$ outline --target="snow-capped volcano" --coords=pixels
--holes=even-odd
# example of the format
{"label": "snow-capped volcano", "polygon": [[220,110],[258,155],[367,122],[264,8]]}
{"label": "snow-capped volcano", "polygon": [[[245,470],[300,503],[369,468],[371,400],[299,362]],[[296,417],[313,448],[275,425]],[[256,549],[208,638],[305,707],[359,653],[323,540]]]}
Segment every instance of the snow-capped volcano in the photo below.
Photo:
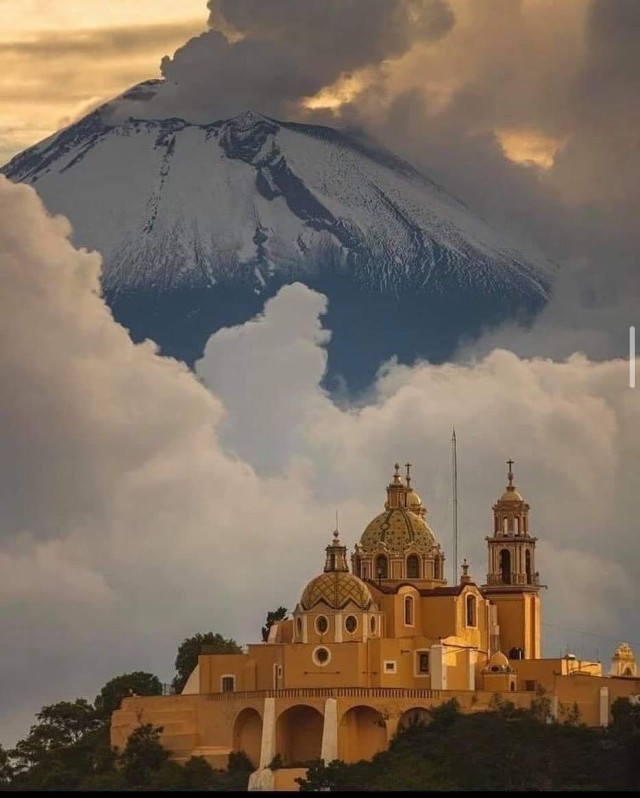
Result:
{"label": "snow-capped volcano", "polygon": [[48,208],[71,218],[76,243],[99,250],[105,259],[104,284],[107,290],[151,289],[165,291],[181,287],[207,287],[221,280],[251,280],[259,290],[276,275],[302,278],[324,268],[337,269],[376,289],[400,291],[408,287],[447,288],[452,282],[491,292],[546,293],[549,275],[543,265],[531,263],[456,200],[404,162],[331,129],[279,122],[249,111],[229,120],[200,126],[177,119],[108,121],[117,114],[117,100],[12,160],[2,171],[11,179],[35,185]]}
{"label": "snow-capped volcano", "polygon": [[[463,297],[477,307],[490,303],[494,309],[477,322],[491,321],[517,307],[535,308],[544,303],[553,271],[545,260],[527,257],[457,200],[404,161],[362,139],[330,128],[278,121],[249,111],[231,119],[198,126],[179,119],[125,119],[121,109],[127,102],[152,96],[158,82],[149,80],[15,158],[2,169],[9,178],[34,185],[50,211],[66,215],[72,221],[75,243],[101,252],[104,259],[103,285],[118,317],[118,296],[124,320],[137,336],[150,335],[168,351],[191,361],[205,341],[173,344],[169,333],[139,320],[149,312],[135,310],[135,296],[154,297],[179,327],[188,315],[202,311],[202,291],[216,304],[215,295],[246,294],[252,312],[283,283],[301,280],[332,295],[337,281],[353,292],[395,298],[417,295],[446,304],[454,297]],[[225,323],[244,321],[245,310],[230,315],[214,309],[206,334]],[[172,312],[167,310],[171,295],[184,297]],[[200,299],[184,301],[185,292]],[[465,323],[457,333],[470,333]]]}

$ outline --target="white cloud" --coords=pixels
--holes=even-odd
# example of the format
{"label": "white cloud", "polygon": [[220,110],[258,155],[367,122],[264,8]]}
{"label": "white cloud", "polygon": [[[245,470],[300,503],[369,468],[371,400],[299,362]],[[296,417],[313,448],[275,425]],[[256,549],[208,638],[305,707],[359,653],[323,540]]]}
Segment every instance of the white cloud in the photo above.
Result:
{"label": "white cloud", "polygon": [[[325,334],[319,324],[326,300],[300,285],[285,288],[255,321],[215,334],[199,367],[215,396],[178,362],[158,357],[152,344],[135,345],[113,319],[98,294],[99,257],[70,246],[66,221],[47,216],[33,189],[0,181],[0,504],[1,662],[2,743],[26,731],[25,718],[44,703],[84,694],[91,698],[107,679],[126,670],[147,669],[169,679],[177,645],[186,635],[211,628],[244,641],[256,639],[265,611],[282,603],[292,607],[307,579],[319,570],[335,507],[339,509],[344,539],[352,546],[367,520],[380,510],[392,462],[410,460],[415,464],[416,486],[427,503],[435,532],[450,551],[449,436],[455,423],[460,443],[461,555],[470,557],[474,577],[481,581],[485,568],[484,537],[490,529],[491,505],[503,487],[505,458],[514,456],[518,482],[533,508],[533,527],[541,541],[538,568],[551,589],[544,597],[549,653],[557,653],[569,627],[619,637],[635,603],[635,460],[639,450],[638,397],[626,387],[626,362],[592,363],[579,355],[561,363],[523,359],[499,349],[476,363],[386,368],[367,407],[337,409],[319,387],[325,363]],[[616,642],[594,637],[604,655]],[[637,640],[639,629],[634,616],[626,637]]]}

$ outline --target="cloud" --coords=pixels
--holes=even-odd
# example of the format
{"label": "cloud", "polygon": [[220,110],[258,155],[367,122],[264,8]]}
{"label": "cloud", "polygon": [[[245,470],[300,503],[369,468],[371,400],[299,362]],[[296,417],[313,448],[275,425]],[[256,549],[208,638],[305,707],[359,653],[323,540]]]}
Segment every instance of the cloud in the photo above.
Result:
{"label": "cloud", "polygon": [[167,83],[158,90],[155,101],[142,107],[133,102],[122,108],[122,114],[177,116],[197,122],[209,122],[250,110],[285,118],[296,115],[304,98],[311,97],[346,73],[359,69],[378,66],[387,60],[401,57],[417,41],[431,41],[444,36],[453,24],[453,16],[445,0],[328,0],[320,4],[309,0],[272,0],[268,3],[252,0],[228,3],[223,0],[210,0],[209,31],[190,40],[171,57],[164,57],[160,68]]}
{"label": "cloud", "polygon": [[[256,639],[266,610],[278,605],[294,606],[306,581],[322,568],[324,545],[337,508],[345,541],[352,547],[368,520],[381,510],[392,462],[414,462],[415,481],[438,537],[451,552],[449,438],[454,424],[459,436],[461,555],[470,558],[473,577],[482,582],[486,558],[484,538],[491,528],[491,504],[503,489],[505,458],[515,457],[517,482],[532,506],[533,529],[540,539],[538,569],[551,590],[544,597],[546,653],[557,654],[568,640],[592,656],[596,644],[605,658],[619,637],[640,640],[636,615],[635,470],[640,434],[637,397],[626,385],[628,365],[622,361],[591,362],[579,355],[560,363],[496,350],[474,363],[384,367],[366,406],[337,408],[319,386],[326,358],[321,319],[327,300],[301,285],[284,288],[257,319],[214,335],[199,366],[200,380],[175,360],[159,357],[152,342],[136,345],[112,318],[99,293],[100,256],[71,247],[67,220],[48,216],[33,189],[0,180],[0,376],[0,572],[2,659],[0,666],[1,741],[7,745],[26,731],[30,717],[43,703],[95,693],[113,674],[138,669],[152,670],[168,681],[177,645],[186,635],[211,628],[246,642]],[[595,635],[582,642],[581,629]]]}

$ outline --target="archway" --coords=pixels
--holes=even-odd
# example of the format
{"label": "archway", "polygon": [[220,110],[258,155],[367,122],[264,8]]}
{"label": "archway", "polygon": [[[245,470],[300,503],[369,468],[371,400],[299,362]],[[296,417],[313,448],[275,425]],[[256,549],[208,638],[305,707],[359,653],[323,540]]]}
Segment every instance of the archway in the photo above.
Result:
{"label": "archway", "polygon": [[532,583],[531,553],[530,550],[526,550],[525,555],[525,567],[527,585]]}
{"label": "archway", "polygon": [[338,732],[338,758],[348,763],[372,759],[375,754],[385,750],[387,746],[387,730],[384,718],[377,710],[367,706],[356,706],[347,711],[342,717]]}
{"label": "archway", "polygon": [[511,584],[511,558],[509,550],[504,549],[500,551],[499,560],[502,584]]}
{"label": "archway", "polygon": [[406,567],[407,578],[412,579],[418,579],[420,576],[420,562],[417,556],[412,554],[408,556],[407,560]]}
{"label": "archway", "polygon": [[415,725],[427,725],[431,719],[429,711],[422,707],[414,707],[404,712],[401,716],[398,723],[398,731],[403,731]]}
{"label": "archway", "polygon": [[322,714],[312,707],[305,705],[296,705],[286,710],[278,717],[276,725],[276,752],[287,766],[295,765],[320,759],[321,753],[324,719]]}
{"label": "archway", "polygon": [[260,763],[260,759],[262,735],[262,719],[259,713],[253,708],[245,708],[238,715],[235,721],[233,729],[233,750],[237,752],[244,751],[254,767],[258,768]]}

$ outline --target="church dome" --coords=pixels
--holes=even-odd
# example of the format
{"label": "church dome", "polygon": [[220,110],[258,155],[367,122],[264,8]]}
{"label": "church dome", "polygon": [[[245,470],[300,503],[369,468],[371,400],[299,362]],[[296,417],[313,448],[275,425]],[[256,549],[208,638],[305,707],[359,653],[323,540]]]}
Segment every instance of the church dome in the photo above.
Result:
{"label": "church dome", "polygon": [[518,492],[514,486],[509,486],[500,498],[499,501],[502,502],[519,502],[523,501],[522,495]]}
{"label": "church dome", "polygon": [[414,512],[402,507],[386,510],[371,521],[364,530],[360,540],[360,545],[365,553],[373,551],[382,544],[390,551],[397,552],[402,552],[411,547],[422,553],[428,553],[436,544],[434,533],[423,519]]}
{"label": "church dome", "polygon": [[420,497],[415,491],[411,490],[407,495],[407,507],[415,512],[419,512],[422,507],[422,502]]}
{"label": "church dome", "polygon": [[374,603],[368,587],[361,579],[346,571],[327,571],[310,581],[304,590],[300,602],[302,609],[306,611],[311,610],[320,605],[324,605],[327,609],[340,610],[353,603],[358,609],[365,611]]}
{"label": "church dome", "polygon": [[506,656],[502,652],[498,651],[491,656],[487,665],[488,670],[495,672],[506,672],[511,670],[509,662]]}

